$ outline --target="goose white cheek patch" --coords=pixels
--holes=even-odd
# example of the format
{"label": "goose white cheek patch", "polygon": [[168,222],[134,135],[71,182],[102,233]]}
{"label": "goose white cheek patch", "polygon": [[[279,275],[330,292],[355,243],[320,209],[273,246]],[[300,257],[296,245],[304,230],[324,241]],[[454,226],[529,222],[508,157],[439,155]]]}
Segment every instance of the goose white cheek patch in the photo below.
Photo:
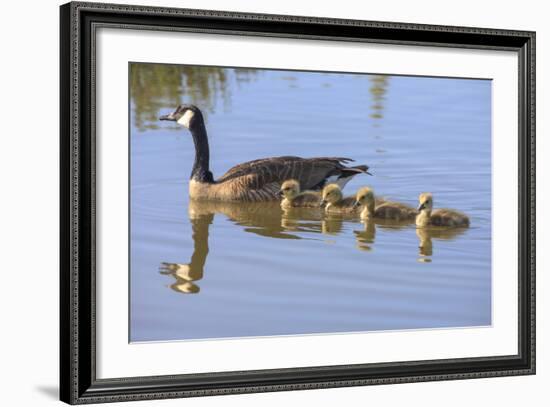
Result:
{"label": "goose white cheek patch", "polygon": [[181,125],[189,129],[190,123],[194,115],[194,112],[191,110],[187,110],[184,114],[177,122]]}

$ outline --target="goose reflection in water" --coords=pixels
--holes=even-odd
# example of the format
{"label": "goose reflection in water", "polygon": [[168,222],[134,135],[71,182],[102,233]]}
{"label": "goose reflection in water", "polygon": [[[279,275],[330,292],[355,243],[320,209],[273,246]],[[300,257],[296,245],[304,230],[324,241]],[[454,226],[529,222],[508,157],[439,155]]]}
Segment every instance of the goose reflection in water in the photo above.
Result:
{"label": "goose reflection in water", "polygon": [[323,212],[322,208],[291,207],[293,208],[283,209],[281,216],[281,225],[283,229],[287,231],[298,232],[322,233],[322,228]]}
{"label": "goose reflection in water", "polygon": [[[189,217],[192,229],[193,251],[189,263],[177,263],[163,262],[160,266],[160,273],[171,276],[175,281],[168,287],[177,292],[187,294],[195,294],[201,292],[197,282],[203,279],[209,248],[209,229],[216,214],[222,215],[234,224],[240,226],[244,232],[251,233],[264,237],[280,239],[305,239],[322,241],[321,235],[337,236],[345,232],[345,222],[357,223],[356,217],[324,214],[322,208],[293,208],[283,211],[278,202],[270,203],[260,203],[197,201],[189,200]],[[363,221],[364,229],[354,231],[357,249],[364,251],[372,251],[375,241],[377,227],[389,231],[410,227],[410,222],[401,222],[386,220]],[[420,241],[420,262],[430,262],[433,251],[432,238],[450,240],[463,233],[463,229],[448,229],[420,228],[415,230]]]}
{"label": "goose reflection in water", "polygon": [[176,281],[170,285],[170,288],[177,292],[189,294],[194,294],[200,292],[200,287],[194,282],[203,279],[204,268],[209,250],[208,244],[209,226],[213,221],[214,213],[204,213],[191,216],[190,212],[190,219],[192,227],[192,237],[194,245],[193,252],[190,263],[174,263],[162,262],[159,270],[161,274],[170,275],[175,278]]}
{"label": "goose reflection in water", "polygon": [[464,233],[468,229],[464,228],[453,228],[431,227],[426,228],[416,228],[416,234],[419,240],[419,256],[418,261],[421,262],[428,263],[432,261],[433,251],[433,245],[432,238],[443,240],[453,240]]}
{"label": "goose reflection in water", "polygon": [[342,232],[344,219],[342,216],[334,215],[326,215],[323,208],[313,208],[298,207],[294,208],[285,209],[282,216],[282,220],[281,224],[286,230],[298,232],[305,232],[318,233],[328,235],[337,235]]}
{"label": "goose reflection in water", "polygon": [[[211,201],[202,201],[190,200],[189,205],[189,217],[191,221],[206,214],[213,216],[216,214],[221,214],[236,225],[241,226],[244,232],[253,233],[265,237],[281,239],[302,239],[302,237],[290,232],[302,230],[302,226],[305,227],[308,223],[301,224],[299,219],[316,219],[306,217],[301,213],[291,213],[285,214],[281,208],[279,202],[233,202]],[[305,231],[315,231],[306,227]]]}
{"label": "goose reflection in water", "polygon": [[210,226],[213,222],[216,213],[224,216],[236,225],[241,226],[243,231],[265,237],[281,239],[304,239],[295,232],[301,232],[322,233],[321,223],[322,211],[316,208],[303,211],[302,208],[294,208],[290,211],[283,212],[278,202],[270,203],[223,202],[190,200],[188,213],[192,229],[193,251],[190,263],[178,263],[162,262],[159,269],[160,274],[172,276],[175,280],[169,287],[178,293],[195,294],[200,292],[200,287],[195,283],[203,278],[209,247],[208,243]]}
{"label": "goose reflection in water", "polygon": [[375,240],[376,230],[376,225],[373,219],[364,222],[364,229],[359,231],[360,230],[355,230],[354,232],[356,240],[356,247],[360,250],[367,251],[371,251]]}

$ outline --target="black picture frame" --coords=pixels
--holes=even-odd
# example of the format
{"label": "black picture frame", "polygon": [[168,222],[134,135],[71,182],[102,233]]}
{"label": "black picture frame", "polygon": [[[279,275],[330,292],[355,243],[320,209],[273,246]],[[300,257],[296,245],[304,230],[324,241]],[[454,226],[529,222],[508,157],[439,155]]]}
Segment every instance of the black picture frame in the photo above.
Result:
{"label": "black picture frame", "polygon": [[[351,20],[120,5],[73,2],[60,6],[60,141],[61,157],[60,174],[61,192],[60,218],[60,397],[63,402],[75,404],[289,390],[501,376],[535,374],[535,32]],[[515,51],[519,58],[519,164],[517,171],[519,182],[519,260],[518,264],[519,350],[515,355],[436,360],[278,369],[232,372],[103,379],[96,379],[95,256],[95,94],[95,59],[94,38],[96,27],[111,26],[136,30],[166,30],[256,36],[367,42],[393,44]]]}

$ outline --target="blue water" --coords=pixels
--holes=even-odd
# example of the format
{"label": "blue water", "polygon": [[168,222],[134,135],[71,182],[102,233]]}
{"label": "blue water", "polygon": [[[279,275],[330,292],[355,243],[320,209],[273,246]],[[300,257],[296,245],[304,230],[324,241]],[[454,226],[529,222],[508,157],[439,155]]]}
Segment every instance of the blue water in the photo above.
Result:
{"label": "blue water", "polygon": [[[131,174],[130,341],[143,341],[476,326],[491,325],[491,81],[481,80],[259,70],[206,69],[157,65],[152,69],[132,73],[130,111]],[[189,202],[188,181],[195,153],[189,131],[173,123],[154,120],[158,115],[170,112],[179,102],[192,102],[203,109],[210,141],[212,173],[218,177],[233,165],[258,158],[281,155],[316,156],[348,156],[369,165],[374,176],[356,176],[343,192],[352,195],[360,186],[369,185],[380,195],[416,206],[419,192],[433,192],[435,207],[451,207],[469,214],[472,226],[466,230],[423,232],[410,225],[377,224],[372,231],[357,219],[326,218],[314,210],[286,216],[276,205],[244,205]]]}

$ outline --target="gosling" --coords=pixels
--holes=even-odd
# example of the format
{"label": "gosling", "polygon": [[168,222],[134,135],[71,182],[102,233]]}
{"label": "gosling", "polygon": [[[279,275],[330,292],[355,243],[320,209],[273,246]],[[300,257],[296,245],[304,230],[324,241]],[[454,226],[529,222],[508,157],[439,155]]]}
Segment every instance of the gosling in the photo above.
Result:
{"label": "gosling", "polygon": [[359,207],[363,207],[360,214],[361,220],[382,219],[400,221],[412,221],[415,219],[417,212],[413,207],[401,203],[375,199],[374,191],[368,187],[363,187],[357,192],[356,197],[355,206]]}
{"label": "gosling", "polygon": [[416,217],[416,223],[417,227],[437,226],[454,227],[468,227],[470,223],[468,216],[458,211],[450,209],[437,209],[433,211],[433,197],[431,193],[422,193],[419,197],[418,215]]}
{"label": "gosling", "polygon": [[336,184],[329,184],[323,188],[322,195],[322,199],[320,203],[321,206],[325,205],[325,213],[346,214],[357,213],[359,208],[355,204],[355,197],[348,197],[344,198],[341,191],[340,187]]}
{"label": "gosling", "polygon": [[298,207],[318,208],[320,205],[321,198],[319,193],[312,191],[307,191],[301,192],[299,182],[294,179],[283,181],[279,194],[283,197],[281,204],[282,210]]}

